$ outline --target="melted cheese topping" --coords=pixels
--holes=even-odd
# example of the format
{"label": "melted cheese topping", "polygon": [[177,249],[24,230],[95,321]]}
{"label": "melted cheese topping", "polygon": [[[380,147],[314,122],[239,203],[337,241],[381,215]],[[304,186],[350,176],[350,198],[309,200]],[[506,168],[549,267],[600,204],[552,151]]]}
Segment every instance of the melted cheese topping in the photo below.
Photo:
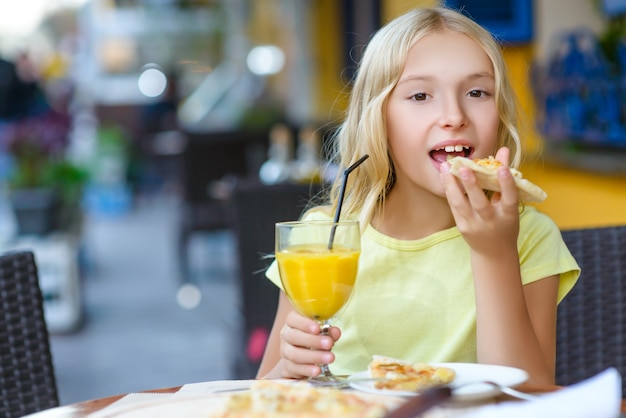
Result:
{"label": "melted cheese topping", "polygon": [[[500,161],[496,160],[494,156],[488,156],[490,157],[479,159],[473,159],[472,161],[478,165],[478,166],[485,167],[494,171],[494,174],[498,168],[504,166]],[[522,178],[522,174],[518,170],[509,167],[510,171],[514,177]]]}
{"label": "melted cheese topping", "polygon": [[393,359],[378,357],[371,362],[369,368],[372,377],[386,379],[375,383],[376,388],[381,389],[407,391],[417,391],[425,389],[444,385],[450,383],[456,375],[455,370],[445,367],[435,367],[425,363],[418,363],[412,364]]}
{"label": "melted cheese topping", "polygon": [[282,383],[265,380],[261,380],[254,383],[249,391],[231,395],[226,403],[223,411],[217,415],[210,415],[211,418],[238,418],[243,417],[252,418],[269,417],[284,418],[288,417],[311,418],[348,417],[379,418],[385,415],[387,408],[381,403],[367,400],[352,393],[324,387],[314,387],[305,382]]}
{"label": "melted cheese topping", "polygon": [[473,159],[473,161],[477,164],[481,166],[487,167],[498,168],[502,166],[503,165],[500,161],[496,160],[493,156],[488,156],[490,157],[479,159]]}

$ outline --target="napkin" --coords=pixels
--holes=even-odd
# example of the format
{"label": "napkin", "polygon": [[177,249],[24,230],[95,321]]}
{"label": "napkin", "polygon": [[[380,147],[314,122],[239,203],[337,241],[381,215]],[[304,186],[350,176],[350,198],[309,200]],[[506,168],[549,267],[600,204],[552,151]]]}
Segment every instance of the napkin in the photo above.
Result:
{"label": "napkin", "polygon": [[158,401],[170,398],[174,394],[168,393],[129,393],[122,398],[116,401],[115,402],[99,411],[89,414],[89,418],[107,418],[113,416],[118,413],[122,413],[132,406],[147,404]]}
{"label": "napkin", "polygon": [[222,381],[216,381],[193,383],[186,384],[177,391],[175,395],[176,397],[192,395],[201,395],[219,392],[234,391],[241,389],[248,389],[256,380],[224,380]]}
{"label": "napkin", "polygon": [[[122,414],[130,415],[134,409],[141,411],[141,407],[146,407],[153,406],[166,401],[177,401],[187,399],[196,399],[200,396],[218,392],[235,390],[248,388],[255,380],[225,380],[223,381],[216,381],[186,384],[174,393],[130,393],[103,409],[89,415],[90,418],[108,418]],[[151,408],[149,413],[154,413],[155,408]]]}
{"label": "napkin", "polygon": [[507,402],[483,407],[476,411],[464,416],[464,418],[526,418],[530,417],[537,418],[616,418],[620,416],[622,385],[621,376],[615,368],[610,368],[593,377],[555,392],[543,395],[536,401],[526,402]]}

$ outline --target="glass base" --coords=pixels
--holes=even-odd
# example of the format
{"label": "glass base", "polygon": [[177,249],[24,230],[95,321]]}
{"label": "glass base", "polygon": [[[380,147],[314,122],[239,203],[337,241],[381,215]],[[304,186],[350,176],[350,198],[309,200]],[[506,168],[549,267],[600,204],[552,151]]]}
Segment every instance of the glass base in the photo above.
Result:
{"label": "glass base", "polygon": [[[346,384],[345,379],[342,379],[334,375],[330,370],[328,364],[319,364],[321,371],[320,375],[312,377],[307,380],[312,384],[318,386],[328,386],[332,387],[339,386],[345,386]],[[329,335],[330,324],[330,320],[325,320],[321,321],[319,318],[315,318],[320,324],[320,330],[321,335]]]}

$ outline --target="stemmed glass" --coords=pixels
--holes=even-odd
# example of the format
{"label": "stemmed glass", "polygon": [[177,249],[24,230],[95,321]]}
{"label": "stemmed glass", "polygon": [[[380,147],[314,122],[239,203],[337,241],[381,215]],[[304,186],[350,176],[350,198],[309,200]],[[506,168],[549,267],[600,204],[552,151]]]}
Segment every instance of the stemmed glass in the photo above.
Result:
{"label": "stemmed glass", "polygon": [[[275,254],[284,291],[293,305],[302,315],[315,319],[320,325],[322,334],[328,335],[332,318],[337,314],[350,298],[356,280],[360,250],[360,230],[358,221],[342,220],[340,221],[300,221],[280,222],[276,224]],[[321,364],[321,375],[311,379],[331,385],[340,380],[331,373],[327,364]]]}

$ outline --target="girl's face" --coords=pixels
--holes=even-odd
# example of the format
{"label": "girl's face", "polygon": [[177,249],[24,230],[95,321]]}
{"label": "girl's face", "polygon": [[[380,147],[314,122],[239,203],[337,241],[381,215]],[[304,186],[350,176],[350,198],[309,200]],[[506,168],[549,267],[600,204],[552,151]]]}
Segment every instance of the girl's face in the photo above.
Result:
{"label": "girl's face", "polygon": [[440,165],[450,156],[462,156],[480,158],[493,154],[496,146],[499,121],[495,100],[495,83],[493,66],[489,58],[480,46],[465,35],[450,31],[445,31],[427,35],[414,44],[409,52],[406,63],[397,85],[389,97],[386,110],[388,141],[396,172],[396,185],[409,183],[441,196],[445,195],[439,177]]}

